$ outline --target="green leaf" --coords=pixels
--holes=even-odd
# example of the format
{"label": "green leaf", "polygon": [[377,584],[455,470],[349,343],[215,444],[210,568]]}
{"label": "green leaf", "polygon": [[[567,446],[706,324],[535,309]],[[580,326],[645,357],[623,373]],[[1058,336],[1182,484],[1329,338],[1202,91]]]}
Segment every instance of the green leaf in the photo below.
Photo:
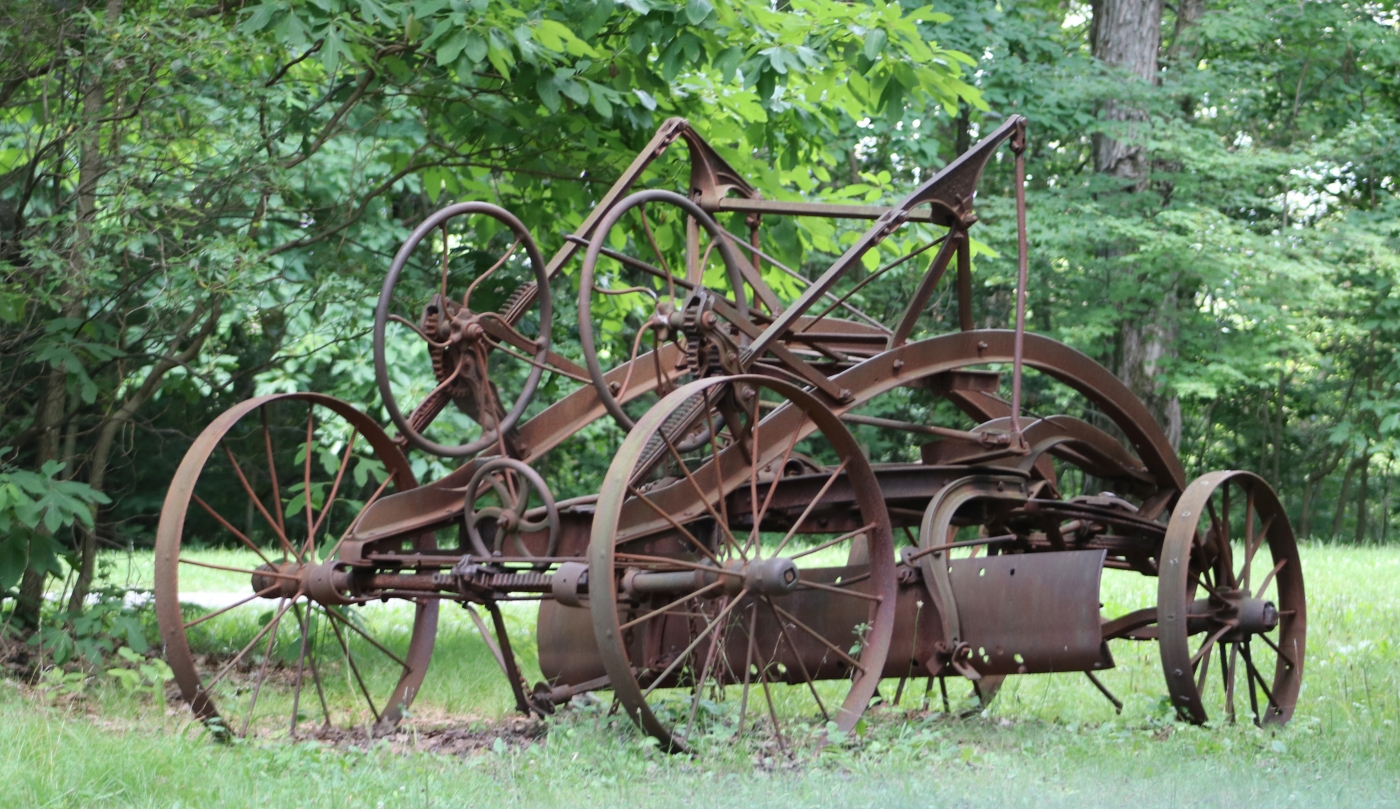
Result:
{"label": "green leaf", "polygon": [[459,28],[448,37],[437,50],[436,61],[438,66],[446,66],[455,61],[460,53],[467,47],[470,37],[468,31]]}
{"label": "green leaf", "polygon": [[541,75],[536,81],[536,90],[541,100],[551,113],[559,111],[560,104],[559,88],[553,75]]}
{"label": "green leaf", "polygon": [[486,58],[488,50],[488,45],[486,39],[476,32],[470,32],[467,37],[467,41],[464,49],[467,57],[475,63],[480,63]]}
{"label": "green leaf", "polygon": [[884,49],[887,43],[888,37],[887,33],[882,29],[877,28],[869,31],[865,38],[863,51],[865,56],[872,61],[876,59]]}
{"label": "green leaf", "polygon": [[713,10],[712,4],[707,0],[687,0],[685,11],[686,17],[693,25],[697,25],[704,21]]}

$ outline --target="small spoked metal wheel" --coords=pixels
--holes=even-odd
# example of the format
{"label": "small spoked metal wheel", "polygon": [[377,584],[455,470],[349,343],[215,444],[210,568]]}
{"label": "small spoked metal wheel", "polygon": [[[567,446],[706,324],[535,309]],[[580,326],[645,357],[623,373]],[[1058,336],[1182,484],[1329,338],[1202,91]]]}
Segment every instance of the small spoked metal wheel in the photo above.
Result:
{"label": "small spoked metal wheel", "polygon": [[[849,732],[867,707],[883,674],[896,612],[896,580],[890,521],[875,474],[855,441],[833,413],[811,395],[791,385],[756,375],[700,379],[670,393],[640,419],[616,455],[599,495],[589,548],[589,599],[599,651],[620,703],[641,727],[672,752],[690,749],[698,736],[719,725],[741,733],[760,725],[783,746],[802,735],[821,737],[828,723]],[[821,447],[823,468],[814,474],[784,475],[789,459],[808,436],[812,447]],[[690,432],[695,419],[708,422],[707,441],[687,452],[676,439]]]}
{"label": "small spoked metal wheel", "polygon": [[[469,202],[450,205],[434,213],[416,228],[398,252],[386,278],[375,311],[373,344],[376,378],[383,402],[402,439],[415,448],[444,457],[467,457],[494,446],[504,455],[513,455],[510,438],[541,380],[549,350],[552,308],[545,262],[527,228],[510,212],[489,203]],[[433,379],[397,369],[432,367]],[[399,402],[411,400],[418,403],[406,416]],[[458,413],[443,414],[450,403]]]}
{"label": "small spoked metal wheel", "polygon": [[1196,724],[1223,717],[1233,721],[1240,705],[1246,704],[1257,724],[1284,724],[1292,717],[1300,689],[1306,642],[1306,609],[1302,567],[1292,529],[1277,496],[1261,477],[1246,471],[1219,471],[1197,478],[1183,493],[1169,522],[1160,559],[1158,623],[1162,661],[1172,703],[1183,718]]}
{"label": "small spoked metal wheel", "polygon": [[[438,615],[437,600],[364,605],[355,596],[352,572],[335,563],[342,544],[370,504],[417,485],[403,454],[372,420],[348,404],[321,394],[297,393],[255,398],[225,411],[201,433],[183,459],[165,501],[157,531],[154,587],[157,613],[167,658],[182,695],[194,711],[220,738],[300,734],[340,728],[393,728],[418,692],[431,657]],[[414,541],[418,550],[430,552],[436,545],[430,532]]]}
{"label": "small spoked metal wheel", "polygon": [[[545,557],[554,557],[558,546],[561,527],[559,513],[551,491],[541,476],[525,463],[510,458],[495,458],[480,465],[466,488],[464,516],[466,532],[474,553],[484,557],[497,557],[508,555],[527,557],[533,555],[523,539],[526,534],[547,531]],[[537,499],[539,503],[533,510],[529,503]]]}

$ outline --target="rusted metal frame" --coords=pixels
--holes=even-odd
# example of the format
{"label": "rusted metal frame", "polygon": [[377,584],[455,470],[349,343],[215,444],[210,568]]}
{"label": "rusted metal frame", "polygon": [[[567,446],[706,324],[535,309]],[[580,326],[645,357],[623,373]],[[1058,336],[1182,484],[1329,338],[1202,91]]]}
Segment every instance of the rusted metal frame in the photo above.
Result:
{"label": "rusted metal frame", "polygon": [[[732,212],[764,215],[768,214],[784,216],[871,220],[876,219],[892,210],[888,207],[816,202],[802,202],[778,200],[734,198],[725,198],[712,205],[704,205],[709,212]],[[911,214],[908,221],[923,222],[934,222],[934,213],[930,211]]]}
{"label": "rusted metal frame", "polygon": [[960,329],[964,331],[970,331],[975,328],[972,295],[971,256],[971,245],[969,240],[959,247],[957,258],[956,283]]}
{"label": "rusted metal frame", "polygon": [[497,603],[493,600],[487,600],[484,605],[492,617],[498,643],[501,663],[517,702],[517,708],[524,714],[538,713],[538,709],[532,707],[525,690],[525,682],[521,674],[511,647],[503,615]]}
{"label": "rusted metal frame", "polygon": [[1121,714],[1123,707],[1123,702],[1114,696],[1110,690],[1106,687],[1092,671],[1085,671],[1084,673],[1100,692],[1114,705],[1116,712]]}
{"label": "rusted metal frame", "polygon": [[[500,318],[484,315],[480,322],[486,334],[521,350],[532,351],[537,348],[536,342],[529,340]],[[586,369],[559,354],[551,349],[547,349],[545,361],[546,370],[557,372],[579,381],[590,382]],[[536,365],[536,359],[521,355],[512,355],[526,362]]]}
{"label": "rusted metal frame", "polygon": [[906,556],[904,560],[906,563],[915,561],[931,554],[959,548],[980,546],[1013,542],[1018,539],[1016,534],[998,536],[951,542],[928,546]]}
{"label": "rusted metal frame", "polygon": [[[791,339],[802,339],[802,335],[807,334],[816,323],[822,320],[834,310],[837,306],[845,304],[853,295],[868,284],[888,271],[902,265],[947,239],[947,234],[941,237],[878,269],[856,284],[815,317],[805,326],[793,335]],[[882,345],[887,340],[881,340]]]}
{"label": "rusted metal frame", "polygon": [[[751,252],[755,261],[760,257],[768,261],[785,274],[801,282],[809,288],[814,283],[756,246],[748,244],[727,231],[721,230],[722,234],[739,246]],[[821,295],[832,300],[847,311],[864,320],[871,325],[883,330],[888,331],[887,327],[865,313],[847,303],[842,302],[833,294],[825,290]],[[776,316],[779,312],[771,313]]]}
{"label": "rusted metal frame", "polygon": [[[804,380],[816,387],[828,396],[839,401],[849,396],[849,392],[845,392],[827,376],[800,358],[785,346],[779,343],[774,343],[767,349],[770,353]],[[714,311],[738,328],[750,338],[755,338],[764,332],[735,309],[731,308],[726,301],[717,298],[713,300]]]}
{"label": "rusted metal frame", "polygon": [[892,348],[905,344],[923,313],[937,285],[942,278],[954,255],[968,239],[967,230],[956,225],[949,233],[931,263],[904,312],[898,324],[888,340],[887,347]]}
{"label": "rusted metal frame", "polygon": [[995,151],[1019,127],[1023,129],[1025,118],[1013,114],[1002,126],[953,161],[893,208],[876,219],[873,226],[815,281],[807,289],[750,347],[749,356],[759,356],[771,344],[781,339],[796,323],[845,273],[859,262],[864,254],[881,242],[908,219],[910,212],[922,205],[931,205],[934,223],[950,227],[955,224],[968,228],[975,219],[971,204],[982,169]]}
{"label": "rusted metal frame", "polygon": [[1012,133],[1010,147],[1015,156],[1015,200],[1017,227],[1018,266],[1015,319],[1015,340],[1013,354],[1013,373],[1011,411],[1010,415],[1012,442],[1014,446],[1022,446],[1020,421],[1023,355],[1028,276],[1028,255],[1025,186],[1025,159],[1026,139],[1025,124],[1024,119]]}
{"label": "rusted metal frame", "polygon": [[843,412],[840,417],[844,422],[922,434],[944,438],[952,438],[985,443],[997,436],[993,434],[975,432],[913,423]]}

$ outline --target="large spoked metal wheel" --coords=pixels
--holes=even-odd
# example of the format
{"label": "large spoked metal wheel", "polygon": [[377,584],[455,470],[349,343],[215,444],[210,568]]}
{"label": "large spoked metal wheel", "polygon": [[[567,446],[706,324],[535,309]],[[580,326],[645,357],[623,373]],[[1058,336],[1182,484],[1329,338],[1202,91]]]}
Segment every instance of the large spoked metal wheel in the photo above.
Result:
{"label": "large spoked metal wheel", "polygon": [[[1162,663],[1173,705],[1184,719],[1200,724],[1213,717],[1235,720],[1237,700],[1247,699],[1255,724],[1284,724],[1292,717],[1300,690],[1306,643],[1306,604],[1301,563],[1291,525],[1276,495],[1261,477],[1246,471],[1213,472],[1196,479],[1181,496],[1167,529],[1160,565],[1158,615]],[[1211,675],[1212,662],[1220,673],[1218,680]]]}
{"label": "large spoked metal wheel", "polygon": [[[386,409],[403,439],[419,450],[446,457],[467,457],[494,446],[511,455],[508,436],[525,411],[541,379],[548,355],[552,314],[546,264],[528,230],[512,213],[492,204],[469,201],[444,207],[418,226],[398,252],[386,278],[375,311],[373,344],[376,379]],[[478,433],[459,444],[428,438],[428,427],[450,403],[480,428],[473,431],[467,423],[439,425],[437,432]],[[420,382],[424,375],[391,374],[389,365],[407,360],[433,368],[432,383]],[[406,416],[398,403],[406,396],[418,400],[418,405]],[[399,333],[390,340],[390,323]]]}
{"label": "large spoked metal wheel", "polygon": [[[597,643],[614,690],[629,715],[668,750],[686,751],[703,728],[725,721],[742,732],[758,722],[785,745],[805,727],[852,729],[876,691],[888,653],[895,616],[896,580],[890,523],[878,483],[862,451],[834,414],[809,394],[789,384],[756,375],[699,379],[668,395],[638,421],[611,466],[597,504],[589,552],[589,595]],[[828,465],[813,474],[783,475],[801,440]],[[705,444],[685,452],[678,442],[698,420],[707,424]],[[848,565],[852,555],[867,561]]]}
{"label": "large spoked metal wheel", "polygon": [[[725,362],[737,371],[737,354],[725,344],[744,338],[726,319],[726,314],[747,319],[754,290],[746,290],[744,273],[755,273],[729,242],[733,238],[693,201],[667,190],[645,190],[630,195],[613,207],[599,224],[588,247],[580,271],[578,327],[581,347],[589,375],[607,412],[625,431],[632,428],[635,419],[622,406],[631,383],[640,373],[655,373],[662,392]],[[687,345],[683,362],[663,366],[661,347],[669,340]],[[645,346],[650,348],[653,368],[635,368]],[[606,324],[619,324],[621,332],[608,334]],[[626,365],[621,377],[604,371]],[[602,342],[596,324],[603,324]]]}
{"label": "large spoked metal wheel", "polygon": [[[154,591],[165,653],[184,699],[218,737],[299,734],[309,728],[392,728],[417,694],[431,657],[438,616],[438,601],[364,606],[354,597],[347,572],[334,564],[339,547],[366,508],[381,497],[417,486],[404,456],[377,424],[348,404],[321,394],[298,393],[260,397],[230,408],[201,433],[183,459],[165,501],[157,533]],[[435,537],[429,532],[415,541],[419,550],[432,551]]]}

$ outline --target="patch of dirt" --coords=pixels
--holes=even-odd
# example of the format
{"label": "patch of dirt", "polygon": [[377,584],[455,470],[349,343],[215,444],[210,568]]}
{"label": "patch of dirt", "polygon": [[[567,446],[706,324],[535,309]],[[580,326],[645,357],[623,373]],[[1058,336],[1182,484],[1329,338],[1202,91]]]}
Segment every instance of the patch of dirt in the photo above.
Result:
{"label": "patch of dirt", "polygon": [[527,747],[547,736],[547,725],[539,719],[530,717],[511,717],[492,721],[477,720],[465,722],[460,718],[450,723],[425,723],[405,722],[392,732],[368,740],[363,730],[334,729],[318,729],[310,738],[343,749],[355,748],[362,749],[371,744],[377,745],[386,744],[394,753],[427,752],[445,755],[464,756],[495,749],[498,743],[512,749]]}

